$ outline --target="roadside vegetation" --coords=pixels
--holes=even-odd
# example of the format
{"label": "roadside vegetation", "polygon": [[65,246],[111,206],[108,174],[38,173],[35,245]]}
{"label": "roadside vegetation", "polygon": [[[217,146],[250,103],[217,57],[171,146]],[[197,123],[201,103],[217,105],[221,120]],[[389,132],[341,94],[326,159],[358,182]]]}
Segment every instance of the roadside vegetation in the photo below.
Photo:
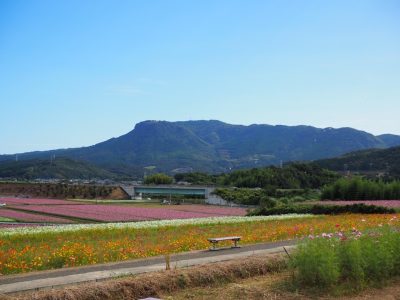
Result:
{"label": "roadside vegetation", "polygon": [[312,235],[297,247],[290,261],[293,272],[293,278],[292,283],[295,288],[306,288],[324,292],[333,291],[340,293],[351,291],[358,291],[369,286],[382,286],[390,280],[400,275],[400,233],[397,228],[381,225],[381,227],[362,232],[356,229],[346,232],[338,228],[337,232]]}

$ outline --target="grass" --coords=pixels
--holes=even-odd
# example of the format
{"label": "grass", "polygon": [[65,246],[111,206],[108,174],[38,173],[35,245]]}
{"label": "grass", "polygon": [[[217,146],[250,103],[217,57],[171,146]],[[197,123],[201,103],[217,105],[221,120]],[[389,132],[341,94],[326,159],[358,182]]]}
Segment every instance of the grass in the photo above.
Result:
{"label": "grass", "polygon": [[251,244],[301,238],[311,233],[315,234],[332,231],[339,226],[344,231],[348,231],[355,227],[361,230],[372,228],[388,223],[399,224],[399,219],[392,215],[341,215],[339,216],[320,216],[311,218],[259,221],[225,224],[219,223],[209,224],[170,226],[147,228],[131,228],[127,227],[111,228],[104,227],[77,231],[53,232],[44,232],[23,234],[5,235],[0,236],[0,274],[9,274],[41,270],[127,260],[195,250],[208,249],[209,245],[207,238],[218,236],[228,236],[235,235],[242,236],[241,244]]}
{"label": "grass", "polygon": [[15,220],[13,219],[8,218],[4,217],[1,217],[0,215],[0,222],[15,222]]}
{"label": "grass", "polygon": [[337,291],[341,293],[344,291],[358,291],[367,286],[381,286],[394,277],[400,276],[400,233],[397,228],[386,226],[371,230],[367,230],[364,234],[356,230],[349,234],[340,231],[335,234],[324,234],[318,237],[312,237],[299,245],[292,256],[290,264],[294,272],[293,285],[300,288],[304,288],[327,291],[325,290]]}

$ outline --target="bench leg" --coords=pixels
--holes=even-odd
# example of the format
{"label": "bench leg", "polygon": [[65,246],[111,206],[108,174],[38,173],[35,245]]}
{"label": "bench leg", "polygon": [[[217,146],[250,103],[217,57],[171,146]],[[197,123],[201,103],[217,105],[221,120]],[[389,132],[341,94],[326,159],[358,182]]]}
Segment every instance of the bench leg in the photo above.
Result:
{"label": "bench leg", "polygon": [[217,242],[212,242],[212,247],[209,249],[213,251],[218,249],[216,247]]}

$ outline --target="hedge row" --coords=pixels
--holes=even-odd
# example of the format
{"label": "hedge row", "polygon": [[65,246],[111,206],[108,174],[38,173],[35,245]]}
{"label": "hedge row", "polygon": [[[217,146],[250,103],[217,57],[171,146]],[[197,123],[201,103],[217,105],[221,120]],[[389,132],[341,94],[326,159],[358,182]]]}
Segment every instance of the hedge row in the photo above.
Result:
{"label": "hedge row", "polygon": [[284,205],[271,208],[262,207],[258,209],[251,211],[248,215],[276,215],[297,213],[300,214],[314,214],[318,215],[323,214],[329,215],[330,214],[334,215],[338,214],[349,213],[376,214],[396,213],[393,208],[388,208],[374,205],[356,204],[351,205],[342,205],[344,206],[336,205]]}

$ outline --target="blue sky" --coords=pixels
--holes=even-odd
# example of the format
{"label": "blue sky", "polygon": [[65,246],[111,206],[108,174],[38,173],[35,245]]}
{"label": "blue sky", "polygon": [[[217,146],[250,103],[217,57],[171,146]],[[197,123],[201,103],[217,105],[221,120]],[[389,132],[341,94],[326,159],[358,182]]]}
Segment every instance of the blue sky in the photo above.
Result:
{"label": "blue sky", "polygon": [[173,0],[111,1],[37,1],[0,0],[0,154],[90,145],[129,132],[137,122],[145,120],[179,120],[216,119],[235,124],[248,124],[257,123],[295,125],[304,124],[319,127],[352,127],[376,134],[387,133],[400,134],[400,2],[396,0],[322,1],[230,1],[215,0],[177,1]]}

